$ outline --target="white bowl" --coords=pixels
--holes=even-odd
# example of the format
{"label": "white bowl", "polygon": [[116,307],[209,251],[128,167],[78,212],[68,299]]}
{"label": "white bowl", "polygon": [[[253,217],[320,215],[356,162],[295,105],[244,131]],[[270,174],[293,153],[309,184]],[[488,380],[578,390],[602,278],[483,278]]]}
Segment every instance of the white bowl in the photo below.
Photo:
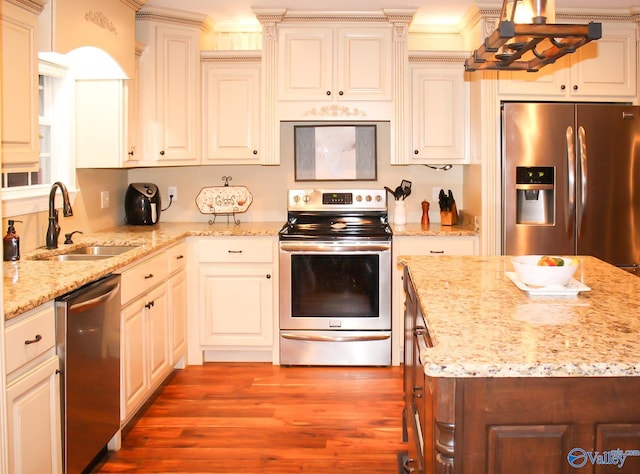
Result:
{"label": "white bowl", "polygon": [[542,256],[540,255],[531,255],[527,256],[520,256],[512,258],[512,263],[519,280],[528,285],[544,287],[554,285],[560,285],[565,286],[570,282],[578,267],[573,258],[561,257],[565,262],[563,266],[542,266],[536,265]]}

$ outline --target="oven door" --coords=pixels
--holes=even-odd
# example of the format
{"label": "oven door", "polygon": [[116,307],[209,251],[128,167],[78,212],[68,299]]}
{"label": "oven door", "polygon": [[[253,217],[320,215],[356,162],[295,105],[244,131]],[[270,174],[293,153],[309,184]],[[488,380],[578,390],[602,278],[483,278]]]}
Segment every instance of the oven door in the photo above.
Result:
{"label": "oven door", "polygon": [[280,266],[280,330],[367,330],[391,330],[391,245],[390,241],[370,242],[346,242],[342,241],[312,242],[300,242],[280,241]]}

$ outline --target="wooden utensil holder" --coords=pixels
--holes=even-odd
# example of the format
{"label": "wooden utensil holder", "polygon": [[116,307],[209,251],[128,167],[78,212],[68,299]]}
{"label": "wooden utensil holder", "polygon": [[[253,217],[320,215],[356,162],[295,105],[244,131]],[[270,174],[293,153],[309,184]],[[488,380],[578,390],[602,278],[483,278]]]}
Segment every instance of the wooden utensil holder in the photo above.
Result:
{"label": "wooden utensil holder", "polygon": [[448,226],[453,225],[453,213],[450,211],[442,211],[440,212],[441,220],[441,225],[444,225]]}

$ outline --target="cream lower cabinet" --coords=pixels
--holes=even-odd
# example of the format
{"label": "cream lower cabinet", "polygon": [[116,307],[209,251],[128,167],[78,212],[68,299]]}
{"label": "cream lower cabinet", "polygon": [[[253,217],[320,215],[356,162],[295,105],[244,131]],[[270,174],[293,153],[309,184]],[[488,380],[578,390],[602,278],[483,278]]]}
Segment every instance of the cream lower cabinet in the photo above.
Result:
{"label": "cream lower cabinet", "polygon": [[274,328],[275,251],[277,242],[271,237],[244,237],[222,238],[214,237],[197,241],[198,262],[197,267],[198,282],[197,289],[197,349],[192,352],[190,346],[190,359],[226,361],[272,361],[273,354]]}
{"label": "cream lower cabinet", "polygon": [[62,439],[60,369],[59,359],[55,352],[55,314],[53,301],[33,310],[9,322],[5,328],[7,377],[6,394],[7,403],[8,463],[10,473],[38,474],[43,473],[62,473]]}
{"label": "cream lower cabinet", "polygon": [[186,352],[186,324],[187,302],[186,255],[186,244],[183,242],[174,246],[167,250],[169,262],[169,278],[167,283],[168,289],[170,324],[170,361],[171,365],[179,364],[184,367],[184,359]]}
{"label": "cream lower cabinet", "polygon": [[474,236],[452,236],[448,237],[432,236],[394,236],[393,243],[392,308],[392,344],[393,348],[392,357],[392,365],[398,365],[401,361],[401,355],[403,351],[404,337],[404,310],[405,296],[403,286],[403,267],[398,264],[398,257],[404,255],[431,255],[435,257],[446,255],[478,255],[478,238]]}
{"label": "cream lower cabinet", "polygon": [[184,320],[186,300],[185,294],[184,263],[173,264],[171,260],[185,257],[181,247],[162,251],[122,271],[121,350],[121,421],[126,424],[171,371],[176,362],[185,355],[185,337]]}

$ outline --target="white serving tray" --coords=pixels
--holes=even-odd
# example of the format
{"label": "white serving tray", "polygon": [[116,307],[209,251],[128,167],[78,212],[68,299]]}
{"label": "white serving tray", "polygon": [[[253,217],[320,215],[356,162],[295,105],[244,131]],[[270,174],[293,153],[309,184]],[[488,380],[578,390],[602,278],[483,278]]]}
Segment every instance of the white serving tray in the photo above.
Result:
{"label": "white serving tray", "polygon": [[522,282],[515,272],[505,272],[505,275],[521,290],[529,293],[530,296],[574,296],[583,291],[589,291],[592,289],[575,279],[572,279],[566,286],[558,285],[547,286],[545,287],[530,286]]}
{"label": "white serving tray", "polygon": [[243,186],[214,186],[202,188],[196,197],[195,202],[200,212],[204,214],[229,214],[242,213],[246,211],[252,202],[253,198],[247,187]]}

